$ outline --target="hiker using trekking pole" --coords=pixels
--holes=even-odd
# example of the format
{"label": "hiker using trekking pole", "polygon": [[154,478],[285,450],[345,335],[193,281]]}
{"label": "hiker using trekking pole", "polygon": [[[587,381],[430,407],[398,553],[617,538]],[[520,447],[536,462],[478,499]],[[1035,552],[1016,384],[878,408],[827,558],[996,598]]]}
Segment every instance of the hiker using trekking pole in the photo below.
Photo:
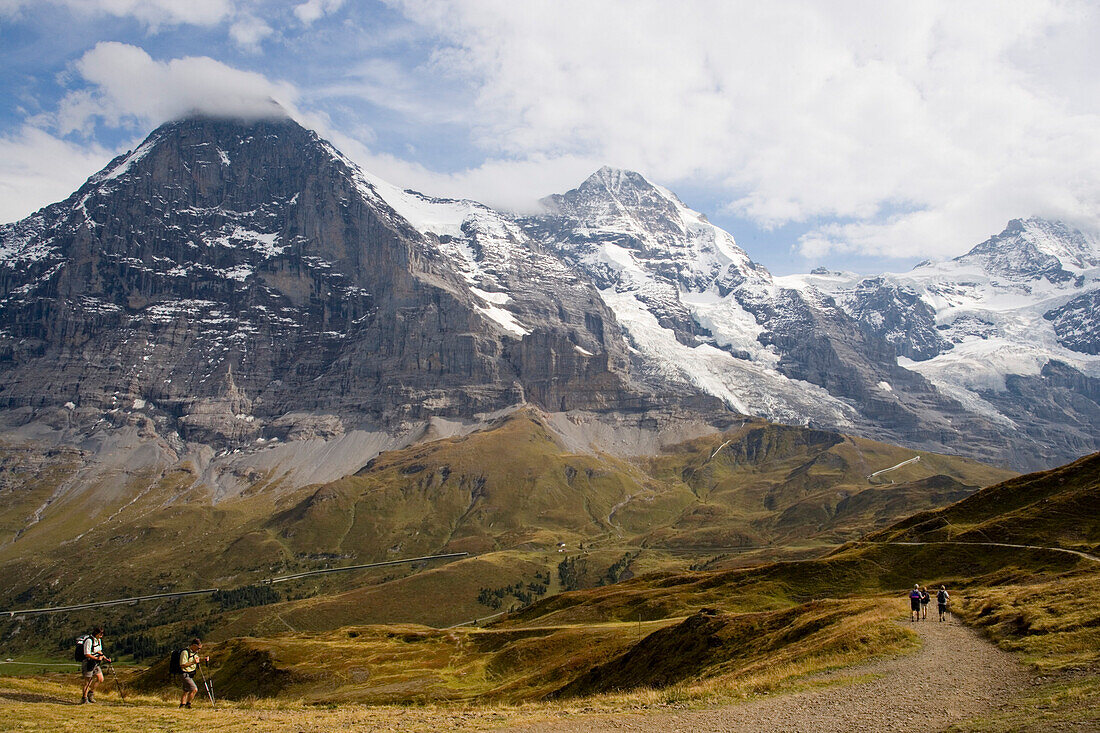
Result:
{"label": "hiker using trekking pole", "polygon": [[911,622],[920,621],[921,595],[919,584],[915,584],[914,589],[909,592],[908,596],[910,600],[911,608]]}
{"label": "hiker using trekking pole", "polygon": [[946,590],[945,586],[941,585],[941,588],[937,594],[939,617],[939,621],[944,622],[946,619],[948,599],[950,598],[949,594]]}
{"label": "hiker using trekking pole", "polygon": [[[193,678],[194,674],[199,666],[200,658],[198,653],[202,647],[202,641],[198,638],[194,638],[188,648],[174,652],[170,661],[170,671],[180,675],[181,679],[182,694],[179,708],[192,708],[191,704],[198,691],[198,687]],[[209,662],[208,656],[202,660]]]}
{"label": "hiker using trekking pole", "polygon": [[103,682],[101,663],[111,663],[110,659],[103,654],[102,639],[104,632],[104,627],[96,626],[91,634],[82,636],[77,639],[76,655],[81,664],[81,669],[83,680],[83,686],[81,704],[95,703],[94,691],[97,685]]}

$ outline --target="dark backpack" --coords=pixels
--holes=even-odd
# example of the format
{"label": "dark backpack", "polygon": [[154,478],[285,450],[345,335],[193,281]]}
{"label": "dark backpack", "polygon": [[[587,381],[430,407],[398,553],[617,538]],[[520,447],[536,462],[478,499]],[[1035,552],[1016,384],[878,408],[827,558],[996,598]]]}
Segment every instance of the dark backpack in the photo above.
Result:
{"label": "dark backpack", "polygon": [[76,642],[74,658],[76,662],[83,662],[85,659],[84,648],[84,644],[90,635],[86,634],[77,637]]}
{"label": "dark backpack", "polygon": [[171,654],[169,662],[169,675],[176,675],[184,673],[181,666],[181,658],[182,650],[174,650]]}

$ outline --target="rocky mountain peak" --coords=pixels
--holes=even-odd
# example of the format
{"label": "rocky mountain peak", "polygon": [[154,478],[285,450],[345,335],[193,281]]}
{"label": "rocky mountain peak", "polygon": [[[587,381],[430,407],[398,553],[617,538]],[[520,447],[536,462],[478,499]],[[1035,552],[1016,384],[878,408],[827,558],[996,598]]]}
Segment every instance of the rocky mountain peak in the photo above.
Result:
{"label": "rocky mountain peak", "polygon": [[661,190],[641,174],[631,170],[615,168],[605,165],[591,175],[578,187],[579,191],[599,196],[609,196],[619,200],[625,199],[629,202],[641,200],[649,197],[656,193],[665,198],[676,198],[670,192]]}
{"label": "rocky mountain peak", "polygon": [[154,130],[136,149],[118,157],[89,179],[88,186],[110,193],[121,188],[135,187],[167,204],[207,208],[237,209],[291,197],[302,189],[309,165],[317,165],[332,157],[318,137],[288,117],[245,121],[202,116],[167,123]]}
{"label": "rocky mountain peak", "polygon": [[550,242],[571,260],[587,262],[586,268],[595,275],[601,288],[616,283],[631,288],[640,287],[642,281],[660,281],[669,287],[701,291],[716,287],[725,290],[751,280],[771,280],[768,273],[752,263],[730,234],[712,224],[701,214],[689,208],[671,191],[653,183],[637,172],[604,166],[590,176],[578,188],[543,199],[548,215],[529,220],[525,225],[536,238]]}
{"label": "rocky mountain peak", "polygon": [[1100,250],[1095,239],[1064,223],[1037,218],[1012,219],[1002,232],[977,245],[966,254],[956,258],[955,262],[977,264],[991,274],[1019,281],[1046,279],[1052,283],[1073,280],[1079,271],[1100,265]]}
{"label": "rocky mountain peak", "polygon": [[681,232],[684,228],[682,217],[683,204],[669,191],[653,184],[637,172],[604,166],[591,175],[576,188],[562,194],[556,194],[546,198],[543,203],[551,213],[583,219],[601,226],[625,228],[638,233],[652,223]]}
{"label": "rocky mountain peak", "polygon": [[[422,197],[374,180],[317,135],[285,117],[242,120],[197,116],[159,126],[138,148],[115,159],[69,198],[0,231],[0,389],[9,407],[63,416],[67,424],[93,429],[108,419],[192,443],[234,447],[323,432],[338,436],[346,425],[368,424],[390,435],[438,415],[467,418],[529,401],[553,409],[644,400],[653,393],[630,383],[621,335],[597,293],[548,253],[536,250],[518,226],[481,205]],[[99,367],[87,368],[90,353]]]}

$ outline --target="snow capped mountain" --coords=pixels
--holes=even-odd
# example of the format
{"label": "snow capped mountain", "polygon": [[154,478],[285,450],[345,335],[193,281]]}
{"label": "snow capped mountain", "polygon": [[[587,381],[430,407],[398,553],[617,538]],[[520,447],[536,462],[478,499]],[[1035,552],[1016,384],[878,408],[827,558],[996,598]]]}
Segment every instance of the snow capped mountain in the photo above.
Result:
{"label": "snow capped mountain", "polygon": [[222,449],[308,436],[333,437],[361,428],[392,436],[433,418],[464,419],[529,402],[550,410],[652,406],[668,398],[634,384],[618,325],[592,285],[578,279],[559,259],[532,245],[517,224],[477,203],[431,199],[369,177],[317,136],[287,119],[249,123],[199,118],[169,124],[155,130],[138,149],[116,159],[67,199],[0,231],[0,384],[9,421],[39,420],[83,431],[104,425],[128,426],[168,438],[173,447],[198,442]]}
{"label": "snow capped mountain", "polygon": [[[650,182],[638,173],[604,167],[591,176],[576,189],[563,195],[554,195],[543,200],[550,214],[572,223],[572,231],[568,233],[573,256],[601,277],[598,284],[649,279],[645,272],[656,271],[663,280],[692,291],[704,291],[714,286],[726,292],[735,286],[752,280],[765,289],[770,285],[770,274],[754,264],[728,233],[709,223],[703,215],[688,208],[670,191]],[[564,238],[564,232],[557,232],[558,239]]]}
{"label": "snow capped mountain", "polygon": [[627,335],[639,372],[666,383],[686,382],[717,397],[736,410],[780,421],[875,433],[885,439],[919,441],[942,447],[941,439],[963,428],[981,440],[995,440],[996,429],[984,418],[976,418],[955,401],[940,394],[919,375],[898,365],[895,353],[882,335],[865,331],[827,295],[818,290],[786,287],[748,257],[730,235],[684,205],[674,194],[633,172],[602,168],[572,191],[545,199],[547,214],[522,221],[529,234],[593,279]]}
{"label": "snow capped mountain", "polygon": [[1003,232],[976,246],[968,253],[955,259],[955,263],[976,264],[986,273],[1013,281],[1026,282],[1042,279],[1055,283],[1073,279],[1100,265],[1100,252],[1094,239],[1062,223],[1033,218],[1025,220],[1011,220]]}
{"label": "snow capped mountain", "polygon": [[704,216],[686,207],[673,193],[648,181],[638,173],[603,167],[572,191],[544,199],[548,214],[523,221],[530,235],[592,278],[627,335],[640,368],[658,382],[684,381],[717,397],[739,412],[766,416],[787,422],[850,425],[857,417],[852,407],[832,397],[823,389],[808,382],[795,383],[776,369],[780,358],[774,347],[759,340],[765,329],[744,304],[773,302],[781,296],[768,271],[754,263],[727,232],[709,223]]}
{"label": "snow capped mountain", "polygon": [[1081,452],[1095,449],[1098,410],[1090,396],[1099,376],[1097,303],[1100,296],[1100,251],[1096,239],[1060,223],[1038,219],[1012,220],[1004,231],[951,261],[922,263],[908,273],[866,278],[820,274],[781,279],[788,284],[831,297],[868,332],[882,335],[896,347],[901,365],[918,373],[971,410],[1022,431]]}
{"label": "snow capped mountain", "polygon": [[302,450],[271,451],[271,444],[315,439],[347,441],[346,462],[413,439],[417,430],[439,431],[528,403],[552,412],[667,417],[714,425],[747,414],[854,433],[934,450],[965,453],[1028,468],[1053,464],[1098,448],[1100,421],[1100,252],[1096,240],[1059,223],[1023,219],[954,261],[922,264],[909,273],[864,277],[822,271],[776,279],[720,228],[638,173],[603,167],[571,191],[546,198],[543,215],[515,219],[473,201],[436,198],[393,186],[362,170],[322,139],[287,119],[246,123],[198,118],[163,125],[134,151],[117,158],[68,198],[0,231],[0,423],[25,432],[32,423],[84,439],[99,430],[119,427],[162,438],[164,450],[256,451],[302,465]]}

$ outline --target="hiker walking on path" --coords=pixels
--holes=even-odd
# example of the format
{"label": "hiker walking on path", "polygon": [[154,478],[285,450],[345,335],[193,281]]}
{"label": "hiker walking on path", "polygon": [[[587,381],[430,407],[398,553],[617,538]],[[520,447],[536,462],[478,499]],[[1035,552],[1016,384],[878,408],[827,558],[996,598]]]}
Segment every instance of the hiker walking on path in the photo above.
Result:
{"label": "hiker walking on path", "polygon": [[938,603],[939,619],[942,622],[946,620],[947,608],[948,601],[950,597],[945,587],[941,585],[941,589],[938,591],[937,596]]}
{"label": "hiker walking on path", "polygon": [[94,691],[97,685],[103,682],[103,675],[100,664],[112,662],[103,653],[102,638],[105,631],[103,627],[99,626],[94,628],[92,633],[78,640],[79,644],[78,653],[80,657],[83,684],[81,704],[95,703]]}
{"label": "hiker walking on path", "polygon": [[[188,648],[183,649],[178,651],[178,665],[181,678],[182,695],[179,708],[192,708],[191,703],[198,691],[197,685],[192,677],[197,670],[200,660],[198,652],[202,649],[202,641],[198,638],[194,638]],[[209,663],[208,656],[201,660]]]}
{"label": "hiker walking on path", "polygon": [[920,587],[917,583],[912,591],[910,591],[908,595],[911,605],[911,622],[920,621],[921,597]]}
{"label": "hiker walking on path", "polygon": [[927,620],[927,609],[930,602],[930,594],[929,594],[926,586],[920,590],[921,598],[920,597],[921,608],[921,620]]}

